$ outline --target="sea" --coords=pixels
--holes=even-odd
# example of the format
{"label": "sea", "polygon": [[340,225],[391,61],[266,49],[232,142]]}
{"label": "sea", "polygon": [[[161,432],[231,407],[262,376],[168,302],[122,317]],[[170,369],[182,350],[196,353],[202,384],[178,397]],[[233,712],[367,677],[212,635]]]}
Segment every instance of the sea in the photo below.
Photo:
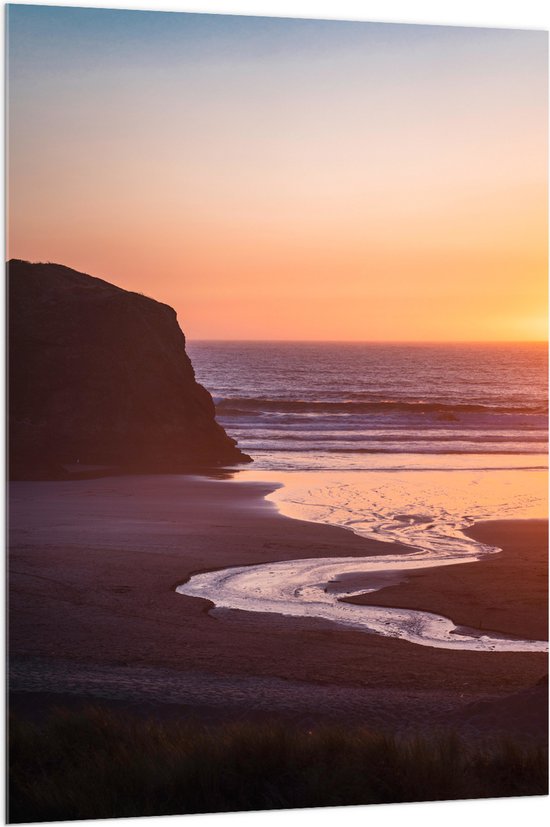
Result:
{"label": "sea", "polygon": [[193,341],[186,345],[198,379],[213,395],[218,420],[254,462],[235,471],[235,479],[272,482],[275,490],[269,497],[287,516],[339,525],[382,542],[400,542],[418,550],[437,552],[452,547],[457,553],[479,550],[463,530],[479,520],[546,517],[548,513],[547,482],[548,460],[548,353],[546,343],[496,344],[425,344]]}

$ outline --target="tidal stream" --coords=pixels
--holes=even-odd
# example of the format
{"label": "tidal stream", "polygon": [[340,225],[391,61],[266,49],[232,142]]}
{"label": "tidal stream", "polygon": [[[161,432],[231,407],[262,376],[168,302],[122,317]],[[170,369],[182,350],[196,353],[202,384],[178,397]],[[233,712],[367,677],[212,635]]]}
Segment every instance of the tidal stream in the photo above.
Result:
{"label": "tidal stream", "polygon": [[[343,602],[341,598],[376,591],[388,584],[381,575],[398,576],[409,571],[438,566],[459,565],[477,559],[472,555],[442,557],[429,552],[420,551],[405,555],[292,560],[258,565],[231,568],[197,574],[176,589],[179,593],[209,600],[218,608],[274,613],[292,617],[317,618],[373,634],[400,639],[423,646],[458,650],[512,652],[548,652],[548,642],[524,640],[458,627],[449,619],[432,613],[406,609],[359,605]],[[360,590],[349,586],[360,575],[362,584]]]}

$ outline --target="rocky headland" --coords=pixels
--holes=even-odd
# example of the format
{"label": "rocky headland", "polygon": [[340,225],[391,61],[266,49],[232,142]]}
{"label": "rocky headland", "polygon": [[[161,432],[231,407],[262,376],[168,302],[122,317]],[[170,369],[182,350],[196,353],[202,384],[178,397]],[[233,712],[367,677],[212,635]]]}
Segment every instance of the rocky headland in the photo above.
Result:
{"label": "rocky headland", "polygon": [[9,463],[11,479],[61,478],[96,473],[167,473],[224,465],[250,460],[216,421],[212,396],[197,382],[175,311],[167,305],[58,264],[12,260],[8,262],[9,420]]}

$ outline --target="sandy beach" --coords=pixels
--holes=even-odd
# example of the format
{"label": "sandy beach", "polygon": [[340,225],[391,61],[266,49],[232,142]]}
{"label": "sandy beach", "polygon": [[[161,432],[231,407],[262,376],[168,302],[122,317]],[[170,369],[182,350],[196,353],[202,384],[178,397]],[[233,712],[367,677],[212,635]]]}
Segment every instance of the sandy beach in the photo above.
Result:
{"label": "sandy beach", "polygon": [[[15,709],[40,709],[67,701],[76,704],[94,700],[166,714],[187,714],[211,720],[272,715],[303,721],[344,720],[396,731],[434,726],[545,737],[544,714],[546,687],[537,684],[548,673],[545,654],[456,652],[432,649],[343,628],[321,621],[235,611],[213,611],[206,601],[177,594],[174,589],[195,571],[296,558],[388,554],[388,545],[358,537],[347,530],[282,517],[264,498],[271,489],[266,485],[187,476],[138,476],[64,482],[18,482],[10,486],[10,685]],[[382,605],[416,606],[450,616],[456,623],[477,627],[481,618],[486,627],[511,634],[542,636],[545,599],[546,521],[507,521],[476,526],[472,535],[505,549],[487,561],[459,567],[460,573],[434,569],[368,597]]]}
{"label": "sandy beach", "polygon": [[396,587],[391,585],[376,594],[345,598],[349,602],[366,605],[393,606],[425,610],[450,617],[456,624],[485,631],[543,640],[548,640],[547,586],[548,562],[544,550],[548,548],[548,523],[544,520],[509,520],[480,523],[465,533],[482,543],[499,547],[502,551],[472,563],[461,565],[451,571],[441,568],[409,573],[406,582]]}

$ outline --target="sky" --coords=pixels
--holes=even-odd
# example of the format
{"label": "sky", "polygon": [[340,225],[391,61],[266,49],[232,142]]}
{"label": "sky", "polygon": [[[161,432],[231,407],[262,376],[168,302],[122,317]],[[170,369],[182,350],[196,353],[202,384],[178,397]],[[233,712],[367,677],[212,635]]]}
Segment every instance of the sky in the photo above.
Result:
{"label": "sky", "polygon": [[11,5],[8,9],[8,257],[62,263],[173,305],[187,338],[395,341],[541,340],[547,337],[547,33],[538,31],[448,27]]}

